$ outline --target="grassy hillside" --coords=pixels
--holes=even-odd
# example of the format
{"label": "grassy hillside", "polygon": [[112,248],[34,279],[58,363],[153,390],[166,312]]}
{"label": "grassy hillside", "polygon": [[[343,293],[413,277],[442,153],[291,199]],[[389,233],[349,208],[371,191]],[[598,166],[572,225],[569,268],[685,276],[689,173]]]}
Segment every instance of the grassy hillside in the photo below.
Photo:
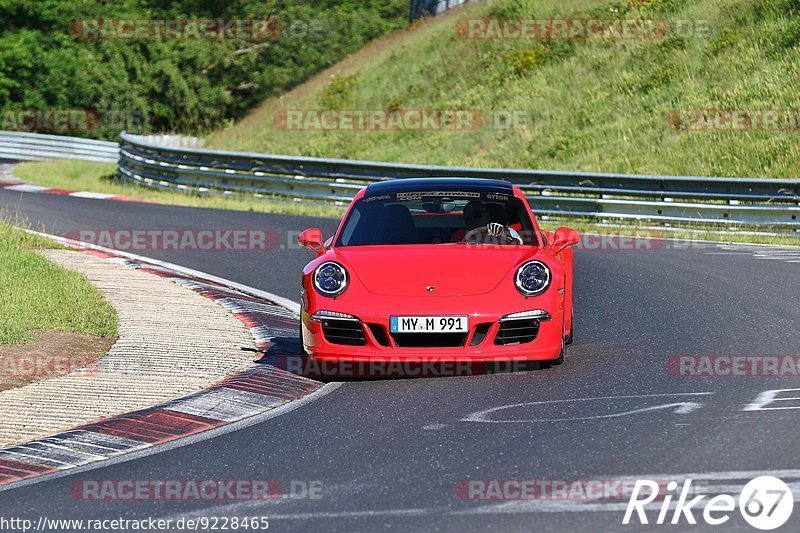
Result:
{"label": "grassy hillside", "polygon": [[[800,131],[678,131],[667,122],[677,109],[800,110],[800,13],[799,0],[570,0],[556,3],[543,0],[497,0],[445,15],[377,41],[282,97],[268,100],[238,123],[209,137],[211,145],[218,148],[303,155],[422,163],[689,175],[797,177],[800,170]],[[455,32],[458,19],[479,17],[516,18],[647,18],[691,21],[711,25],[711,36],[684,36],[672,34],[658,40],[550,41],[464,39]],[[487,115],[498,110],[518,110],[531,120],[529,128],[501,130],[484,127],[476,131],[291,131],[276,126],[276,113],[300,109],[391,110],[396,109],[480,110]]]}

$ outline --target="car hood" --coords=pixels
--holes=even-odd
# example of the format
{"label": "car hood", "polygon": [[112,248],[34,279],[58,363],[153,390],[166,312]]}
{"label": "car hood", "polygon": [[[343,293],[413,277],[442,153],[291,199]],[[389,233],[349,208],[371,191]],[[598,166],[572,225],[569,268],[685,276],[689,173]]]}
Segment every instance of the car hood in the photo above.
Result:
{"label": "car hood", "polygon": [[379,295],[392,296],[463,296],[484,294],[490,292],[502,282],[511,282],[510,273],[522,261],[536,254],[536,248],[511,246],[478,247],[464,244],[442,244],[438,245],[421,245],[364,246],[340,248],[335,251],[350,272],[350,276],[355,276],[369,292]]}

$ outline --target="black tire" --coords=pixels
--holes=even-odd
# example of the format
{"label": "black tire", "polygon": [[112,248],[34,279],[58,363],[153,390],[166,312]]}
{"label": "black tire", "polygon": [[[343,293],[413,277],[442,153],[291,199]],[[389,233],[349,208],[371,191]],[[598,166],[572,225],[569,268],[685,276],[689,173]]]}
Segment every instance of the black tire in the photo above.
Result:
{"label": "black tire", "polygon": [[573,343],[574,337],[574,313],[571,309],[571,327],[570,334],[565,337],[565,345],[570,345]]}
{"label": "black tire", "polygon": [[562,321],[562,343],[561,350],[557,358],[552,360],[543,362],[547,367],[556,366],[563,364],[565,360],[566,344],[567,344],[565,334],[563,336],[564,324]]}

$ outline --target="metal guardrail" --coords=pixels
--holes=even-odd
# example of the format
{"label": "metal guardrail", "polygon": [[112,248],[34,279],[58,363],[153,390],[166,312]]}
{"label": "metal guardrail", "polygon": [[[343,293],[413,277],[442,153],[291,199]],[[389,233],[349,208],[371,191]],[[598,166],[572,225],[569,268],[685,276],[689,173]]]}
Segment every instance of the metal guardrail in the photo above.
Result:
{"label": "metal guardrail", "polygon": [[119,155],[119,143],[73,137],[9,131],[0,131],[0,159],[7,159],[23,161],[37,161],[51,159],[76,159],[101,162],[117,162]]}
{"label": "metal guardrail", "polygon": [[360,188],[379,180],[415,177],[481,177],[507,180],[522,188],[538,215],[575,216],[598,219],[643,219],[665,223],[698,223],[729,226],[764,226],[787,231],[800,231],[800,180],[778,179],[685,177],[451,167],[301,157],[169,147],[152,144],[136,136],[122,133],[119,168],[121,177],[150,187],[178,189],[202,194],[225,193],[252,193],[347,203]]}
{"label": "metal guardrail", "polygon": [[153,188],[174,189],[197,194],[255,194],[346,203],[363,187],[375,181],[414,177],[481,177],[507,180],[521,188],[538,214],[548,216],[574,216],[606,221],[631,219],[648,220],[665,224],[708,224],[732,228],[757,226],[783,232],[800,232],[800,180],[781,179],[688,177],[434,166],[219,151],[169,146],[154,142],[155,137],[142,137],[121,133],[121,144],[62,136],[0,131],[0,159],[38,160],[67,158],[119,163],[120,178]]}

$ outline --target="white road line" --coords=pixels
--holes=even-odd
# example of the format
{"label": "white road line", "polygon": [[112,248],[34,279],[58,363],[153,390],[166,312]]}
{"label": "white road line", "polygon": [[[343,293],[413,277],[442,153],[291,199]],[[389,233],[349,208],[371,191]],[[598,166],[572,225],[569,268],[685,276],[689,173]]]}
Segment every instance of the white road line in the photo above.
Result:
{"label": "white road line", "polygon": [[796,247],[779,245],[768,247],[761,247],[757,248],[756,245],[730,245],[718,244],[716,252],[712,251],[706,252],[706,255],[749,255],[755,259],[770,260],[775,260],[790,263],[796,263],[800,262],[800,248]]}
{"label": "white road line", "polygon": [[[451,515],[527,514],[538,513],[591,512],[621,512],[626,510],[628,504],[627,499],[625,501],[601,502],[582,500],[516,500],[469,507],[472,502],[466,501],[461,504],[464,508],[456,509],[448,507],[382,509],[287,513],[276,513],[268,509],[283,503],[292,503],[292,500],[284,501],[247,501],[218,506],[192,513],[181,513],[158,518],[167,519],[189,518],[207,516],[211,513],[221,515],[243,514],[256,509],[267,509],[270,520],[292,520],[343,519],[368,517]],[[736,495],[750,479],[763,475],[769,475],[777,477],[800,477],[800,470],[778,470],[776,471],[719,472],[701,474],[646,475],[636,476],[610,476],[610,478],[675,480],[691,479],[695,481],[712,480],[717,478],[742,480],[742,483],[700,488],[708,495],[719,494],[718,489],[722,489],[723,493]],[[800,501],[800,482],[787,483],[792,491],[795,501]],[[654,511],[661,508],[662,500],[644,506],[646,510]],[[678,502],[672,501],[668,508],[674,510]],[[785,475],[792,472],[793,476]],[[714,490],[705,492],[708,488]]]}
{"label": "white road line", "polygon": [[518,420],[491,420],[486,417],[498,411],[521,407],[572,402],[580,402],[616,399],[645,399],[663,397],[688,396],[702,396],[714,394],[710,392],[690,392],[688,393],[675,393],[640,395],[607,396],[601,397],[577,398],[526,402],[495,407],[474,412],[461,419],[460,422],[501,423],[519,423],[552,422],[579,420],[587,420],[618,417],[636,413],[669,408],[676,408],[674,412],[678,414],[686,414],[697,409],[702,405],[695,402],[678,402],[657,406],[652,406],[620,413],[593,416],[538,420],[534,419]]}
{"label": "white road line", "polygon": [[574,421],[593,420],[614,418],[654,411],[673,409],[673,413],[678,414],[688,414],[702,407],[702,405],[694,402],[680,402],[625,411],[617,413],[580,417],[574,417],[549,419],[505,420],[471,419],[470,422],[499,423],[515,423],[538,422],[551,422]]}
{"label": "white road line", "polygon": [[308,520],[325,519],[348,518],[373,517],[384,516],[424,516],[441,513],[445,513],[450,510],[447,508],[411,508],[409,509],[398,509],[376,510],[354,511],[324,512],[299,513],[287,514],[277,514],[271,513],[268,515],[270,520]]}
{"label": "white road line", "polygon": [[[451,510],[445,506],[436,508],[420,508],[350,511],[296,513],[276,514],[268,510],[268,519],[273,520],[302,520],[348,518],[391,516],[424,516],[442,513],[446,513]],[[268,508],[288,502],[284,500],[248,502],[216,507],[197,512],[179,513],[162,517],[159,519],[176,521],[182,518],[190,519],[208,516],[212,511],[215,515],[224,516],[230,516],[243,511],[247,508]]]}
{"label": "white road line", "polygon": [[721,252],[705,252],[705,255],[753,255],[753,253],[752,252],[740,251],[742,252],[734,251],[723,251]]}

